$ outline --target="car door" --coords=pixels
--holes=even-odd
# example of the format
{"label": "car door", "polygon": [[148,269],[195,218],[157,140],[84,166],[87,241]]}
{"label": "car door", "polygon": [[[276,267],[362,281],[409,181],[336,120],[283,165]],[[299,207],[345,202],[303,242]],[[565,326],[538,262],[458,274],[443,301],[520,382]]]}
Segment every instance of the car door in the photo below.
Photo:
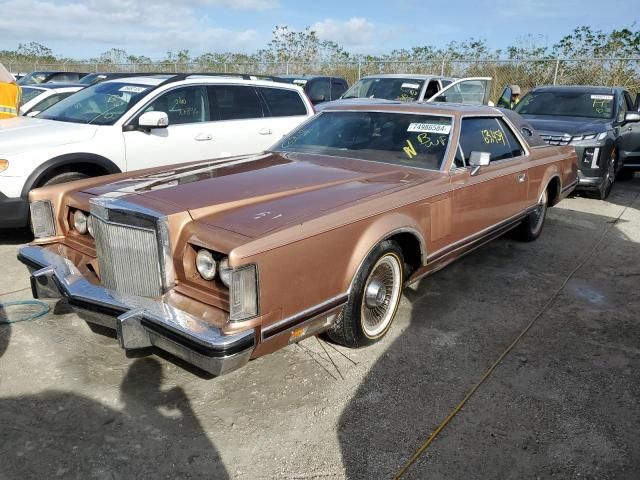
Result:
{"label": "car door", "polygon": [[307,111],[307,107],[300,93],[296,90],[274,87],[260,86],[258,90],[265,104],[267,117],[266,122],[268,130],[272,133],[271,143],[265,146],[265,149],[269,147],[299,125],[306,120],[311,112]]}
{"label": "car door", "polygon": [[492,77],[470,77],[455,81],[424,101],[431,102],[462,103],[479,105],[480,104],[488,105],[489,100],[491,83]]}
{"label": "car door", "polygon": [[140,114],[151,111],[159,111],[167,113],[170,124],[165,128],[160,128],[144,131],[137,129],[123,131],[127,169],[132,170],[153,167],[168,164],[212,158],[216,156],[216,150],[213,146],[214,141],[207,88],[203,85],[190,85],[177,87],[162,93],[143,108],[130,124],[136,125]]}
{"label": "car door", "polygon": [[[528,185],[527,167],[529,159],[528,153],[504,121],[497,117],[467,117],[462,119],[459,143],[451,173],[451,180],[454,191],[453,195],[454,233],[458,241],[495,228],[524,211],[527,207]],[[476,174],[472,176],[473,168],[469,166],[469,159],[472,151],[486,152],[490,153],[490,164],[479,169]]]}
{"label": "car door", "polygon": [[618,139],[619,157],[623,160],[625,165],[629,166],[640,167],[640,122],[625,122],[624,117],[628,111],[634,111],[634,105],[629,94],[626,92],[618,98],[618,103],[616,125]]}
{"label": "car door", "polygon": [[512,90],[510,86],[508,86],[504,88],[502,93],[498,101],[496,106],[498,107],[505,108],[509,109],[511,104],[512,94]]}

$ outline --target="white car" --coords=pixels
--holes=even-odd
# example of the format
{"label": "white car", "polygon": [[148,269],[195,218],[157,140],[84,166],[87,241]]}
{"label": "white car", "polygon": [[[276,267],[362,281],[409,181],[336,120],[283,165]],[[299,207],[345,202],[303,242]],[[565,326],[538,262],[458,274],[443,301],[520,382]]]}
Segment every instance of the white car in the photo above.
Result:
{"label": "white car", "polygon": [[71,85],[51,83],[52,84],[30,85],[21,87],[22,94],[21,97],[21,105],[19,109],[20,115],[35,115],[55,104],[74,93],[86,87],[83,85]]}
{"label": "white car", "polygon": [[179,74],[132,77],[106,81],[86,88],[52,106],[35,117],[19,117],[0,121],[0,228],[25,227],[28,223],[28,191],[37,187],[95,176],[171,164],[255,153],[265,150],[287,133],[314,114],[314,109],[301,87],[289,84],[229,77]]}
{"label": "white car", "polygon": [[470,77],[459,79],[430,75],[396,74],[383,74],[364,77],[356,83],[337,100],[316,105],[317,112],[334,105],[360,105],[370,103],[374,98],[376,102],[383,100],[391,102],[439,102],[477,104],[488,104],[492,77]]}

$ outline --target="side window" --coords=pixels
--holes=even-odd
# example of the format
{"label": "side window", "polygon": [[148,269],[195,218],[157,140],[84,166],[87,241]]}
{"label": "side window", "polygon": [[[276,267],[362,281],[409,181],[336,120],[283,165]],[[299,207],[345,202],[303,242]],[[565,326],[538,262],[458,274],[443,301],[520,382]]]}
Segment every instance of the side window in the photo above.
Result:
{"label": "side window", "polygon": [[315,79],[308,82],[305,89],[309,97],[312,101],[317,102],[326,101],[330,99],[330,84],[329,79],[325,78],[320,79]]}
{"label": "side window", "polygon": [[[524,155],[525,151],[519,141],[515,135],[506,123],[501,119],[497,120],[503,131],[508,143],[511,148],[511,153],[513,157],[518,157]],[[534,133],[530,131],[531,134]]]}
{"label": "side window", "polygon": [[286,116],[298,116],[307,114],[307,109],[301,97],[297,91],[280,88],[259,87],[269,109],[271,116],[277,117]]}
{"label": "side window", "polygon": [[626,104],[626,100],[624,96],[625,95],[619,94],[617,100],[617,119],[619,122],[623,122],[625,117],[625,115],[628,109]]}
{"label": "side window", "polygon": [[424,99],[427,100],[437,93],[440,89],[437,80],[431,80],[428,84],[425,92]]}
{"label": "side window", "polygon": [[490,153],[490,162],[508,159],[513,157],[513,152],[506,135],[496,118],[464,118],[461,125],[460,144],[464,156],[465,164],[468,165],[471,154],[474,151],[486,152]]}
{"label": "side window", "polygon": [[333,100],[337,99],[347,90],[347,86],[345,82],[340,81],[332,80],[331,85],[331,98],[329,99]]}
{"label": "side window", "polygon": [[61,100],[75,92],[65,92],[67,93],[62,93],[51,96],[36,104],[30,111],[42,111],[57,103]]}
{"label": "side window", "polygon": [[624,94],[625,100],[627,107],[627,111],[633,111],[634,109],[634,103],[632,100],[631,95],[627,92],[625,90]]}
{"label": "side window", "polygon": [[260,100],[254,87],[250,86],[230,85],[216,85],[208,87],[212,111],[212,115],[215,120],[229,120],[259,118],[264,116]]}
{"label": "side window", "polygon": [[144,110],[144,112],[155,111],[161,111],[167,113],[169,120],[169,125],[175,125],[193,123],[206,122],[210,120],[208,97],[205,86],[187,86],[168,91],[156,99],[148,106]]}
{"label": "side window", "polygon": [[451,80],[447,80],[443,79],[442,81],[441,79],[442,88],[443,88],[451,84],[452,82]]}

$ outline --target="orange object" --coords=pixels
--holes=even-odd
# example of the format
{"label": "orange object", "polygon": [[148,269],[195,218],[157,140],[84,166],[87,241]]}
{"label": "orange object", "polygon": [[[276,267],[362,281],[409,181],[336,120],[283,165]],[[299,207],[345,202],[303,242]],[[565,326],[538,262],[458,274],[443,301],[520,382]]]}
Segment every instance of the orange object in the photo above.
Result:
{"label": "orange object", "polygon": [[15,83],[10,83],[0,82],[0,119],[11,118],[18,116],[18,112],[21,95],[20,87]]}

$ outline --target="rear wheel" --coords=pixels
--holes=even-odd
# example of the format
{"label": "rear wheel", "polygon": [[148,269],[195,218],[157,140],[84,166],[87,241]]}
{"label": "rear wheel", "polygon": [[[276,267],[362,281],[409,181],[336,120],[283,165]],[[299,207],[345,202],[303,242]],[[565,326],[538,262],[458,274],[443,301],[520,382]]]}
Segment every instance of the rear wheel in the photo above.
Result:
{"label": "rear wheel", "polygon": [[360,347],[374,343],[383,337],[389,329],[395,316],[401,296],[404,277],[403,267],[404,263],[402,252],[398,244],[392,241],[384,241],[377,246],[366,259],[356,276],[348,301],[332,329],[327,332],[328,336],[335,342],[351,347]]}
{"label": "rear wheel", "polygon": [[519,240],[528,242],[536,240],[540,235],[543,228],[546,217],[546,213],[548,205],[548,195],[547,190],[545,190],[539,200],[534,211],[529,214],[514,231],[515,237]]}

